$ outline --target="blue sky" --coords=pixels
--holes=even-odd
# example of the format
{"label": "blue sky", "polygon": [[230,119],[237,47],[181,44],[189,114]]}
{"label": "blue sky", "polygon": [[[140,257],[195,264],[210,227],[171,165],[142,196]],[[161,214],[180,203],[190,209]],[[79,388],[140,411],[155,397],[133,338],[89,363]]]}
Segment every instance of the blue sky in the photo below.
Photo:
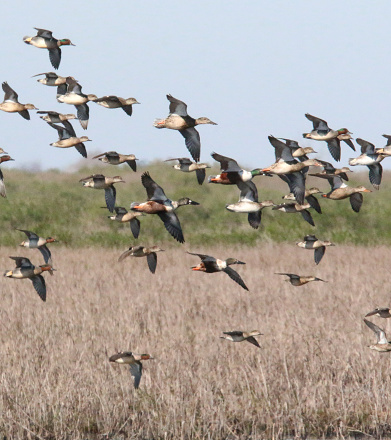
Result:
{"label": "blue sky", "polygon": [[[385,144],[383,133],[391,134],[389,55],[390,51],[389,22],[391,14],[391,3],[386,1],[365,2],[341,1],[316,2],[304,0],[295,2],[277,1],[238,2],[230,1],[158,1],[82,2],[70,0],[56,7],[46,0],[35,3],[18,1],[3,4],[1,81],[7,81],[17,92],[22,103],[30,102],[40,109],[73,114],[75,107],[57,103],[55,88],[43,86],[31,75],[52,70],[47,51],[23,44],[23,35],[35,35],[34,27],[50,29],[56,38],[70,38],[76,47],[62,47],[62,60],[58,74],[75,76],[83,87],[83,92],[100,96],[112,94],[126,98],[133,96],[142,104],[135,106],[131,119],[121,109],[109,110],[90,102],[90,123],[86,133],[76,120],[73,125],[79,135],[88,135],[93,141],[86,144],[89,154],[113,150],[124,153],[133,153],[142,160],[189,156],[181,134],[171,130],[158,130],[152,126],[154,119],[168,115],[167,92],[186,102],[191,117],[206,116],[219,124],[201,126],[201,161],[213,162],[209,154],[213,151],[232,157],[248,168],[265,167],[274,162],[274,151],[267,141],[268,134],[299,140],[305,146],[313,146],[319,153],[317,157],[332,161],[325,143],[302,139],[302,133],[310,131],[311,125],[303,115],[307,112],[327,120],[332,128],[348,127],[353,134],[381,146]],[[73,149],[58,149],[48,145],[57,140],[57,133],[32,112],[30,122],[17,115],[0,112],[1,145],[16,161],[5,166],[68,169],[83,158]],[[344,145],[341,164],[346,164],[353,152]]]}

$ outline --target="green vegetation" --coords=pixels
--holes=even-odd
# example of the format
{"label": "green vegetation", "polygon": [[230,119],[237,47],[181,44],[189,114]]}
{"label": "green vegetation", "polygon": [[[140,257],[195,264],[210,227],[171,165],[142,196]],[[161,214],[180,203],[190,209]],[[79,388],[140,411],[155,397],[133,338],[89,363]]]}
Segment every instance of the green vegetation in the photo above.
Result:
{"label": "green vegetation", "polygon": [[[174,200],[186,196],[202,204],[179,208],[178,212],[186,242],[196,246],[206,243],[224,243],[243,244],[255,246],[264,241],[288,242],[295,241],[310,233],[314,233],[323,239],[329,239],[338,243],[369,244],[391,244],[391,233],[387,220],[391,215],[391,207],[388,202],[391,183],[391,177],[385,172],[381,189],[370,194],[364,194],[364,202],[360,213],[353,212],[348,200],[338,201],[327,200],[318,195],[323,211],[322,216],[311,210],[316,226],[312,227],[302,219],[301,214],[287,214],[267,208],[263,209],[262,224],[259,230],[252,230],[247,221],[247,215],[227,211],[224,205],[238,201],[239,190],[234,186],[224,186],[205,183],[199,187],[194,173],[184,173],[174,170],[169,164],[153,163],[134,173],[128,167],[98,166],[91,168],[84,167],[73,173],[60,172],[56,170],[36,173],[19,170],[8,170],[3,166],[8,198],[0,200],[0,219],[3,232],[0,237],[0,245],[13,245],[22,239],[21,233],[13,229],[18,228],[33,230],[43,236],[53,236],[69,246],[126,246],[134,241],[128,225],[108,220],[108,209],[102,209],[105,205],[103,191],[83,187],[79,180],[97,171],[110,176],[121,175],[127,183],[117,185],[117,205],[128,208],[132,201],[146,201],[146,193],[140,181],[141,172],[148,170],[154,180],[164,188],[167,196]],[[181,246],[171,238],[160,220],[154,216],[143,216],[141,222],[140,244],[163,243],[174,246]],[[275,176],[271,178],[258,176],[254,180],[258,187],[260,200],[272,199],[276,203],[282,203],[282,195],[287,193],[287,185]],[[368,172],[354,173],[349,185],[363,184],[369,189],[373,189],[368,180]],[[329,188],[327,181],[322,179],[309,178],[308,187],[316,186],[327,192]],[[208,174],[218,173],[218,169],[211,169]]]}

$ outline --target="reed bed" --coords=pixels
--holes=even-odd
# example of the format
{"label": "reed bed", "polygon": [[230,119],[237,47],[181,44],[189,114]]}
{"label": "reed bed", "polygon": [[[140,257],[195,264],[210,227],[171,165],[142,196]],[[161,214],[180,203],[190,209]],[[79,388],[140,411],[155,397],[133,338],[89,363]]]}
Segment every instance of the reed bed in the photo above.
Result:
{"label": "reed bed", "polygon": [[[256,247],[245,247],[172,245],[159,254],[156,275],[150,274],[145,259],[131,258],[117,264],[117,258],[125,248],[112,249],[52,247],[55,276],[45,274],[48,290],[47,303],[41,302],[29,280],[1,279],[2,303],[0,310],[0,388],[0,434],[12,439],[273,439],[299,437],[342,437],[363,432],[378,437],[391,435],[391,355],[374,352],[368,348],[375,336],[363,323],[362,316],[376,306],[389,306],[389,265],[391,250],[386,247],[360,247],[344,245],[328,248],[319,266],[314,265],[313,253],[290,244],[261,243]],[[232,256],[248,263],[236,268],[250,289],[247,293],[224,274],[206,274],[189,271],[190,266],[198,264],[199,258],[186,254],[185,250],[205,253],[223,258]],[[155,359],[144,362],[144,372],[139,390],[134,390],[127,367],[109,363],[108,357],[121,349],[152,354]],[[222,331],[259,329],[264,335],[260,337],[261,350],[248,343],[232,343],[218,338]],[[302,287],[294,287],[273,272],[290,272],[318,276],[329,283],[314,282]],[[5,270],[14,267],[7,255],[25,255],[38,264],[41,258],[38,251],[2,247],[0,254],[0,265]],[[373,316],[373,321],[387,330],[391,327],[387,321]]]}

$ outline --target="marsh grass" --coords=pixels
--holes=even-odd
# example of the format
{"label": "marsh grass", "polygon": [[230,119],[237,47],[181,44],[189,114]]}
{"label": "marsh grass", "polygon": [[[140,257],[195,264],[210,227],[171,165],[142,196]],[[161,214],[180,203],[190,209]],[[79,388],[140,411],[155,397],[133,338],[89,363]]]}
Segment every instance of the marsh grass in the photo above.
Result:
{"label": "marsh grass", "polygon": [[[363,315],[376,306],[389,306],[389,264],[391,252],[387,247],[362,247],[341,245],[328,249],[319,267],[314,265],[313,252],[300,249],[293,244],[258,243],[257,247],[239,246],[177,245],[168,243],[165,252],[159,253],[156,275],[150,275],[145,259],[129,258],[118,264],[117,259],[124,248],[80,248],[52,247],[54,264],[57,269],[53,278],[45,274],[48,290],[48,302],[42,303],[28,280],[1,279],[2,303],[0,310],[0,388],[0,434],[17,439],[262,439],[296,437],[343,437],[355,430],[379,437],[390,435],[391,397],[390,355],[373,352],[366,347],[374,341],[374,335],[362,322]],[[185,250],[202,252],[224,258],[232,256],[248,263],[236,267],[251,291],[246,292],[224,274],[204,274],[190,271],[190,266],[198,263],[197,257],[185,254]],[[152,354],[156,360],[146,361],[139,391],[134,391],[127,367],[108,363],[108,357],[120,349]],[[220,339],[221,331],[260,329],[264,335],[259,338],[262,350],[247,343],[233,343]],[[291,272],[317,276],[327,281],[295,288],[273,272]],[[38,264],[42,257],[38,251],[17,248],[1,247],[0,264],[4,270],[13,266],[7,255],[25,255]],[[374,317],[373,321],[390,331],[389,321]]]}

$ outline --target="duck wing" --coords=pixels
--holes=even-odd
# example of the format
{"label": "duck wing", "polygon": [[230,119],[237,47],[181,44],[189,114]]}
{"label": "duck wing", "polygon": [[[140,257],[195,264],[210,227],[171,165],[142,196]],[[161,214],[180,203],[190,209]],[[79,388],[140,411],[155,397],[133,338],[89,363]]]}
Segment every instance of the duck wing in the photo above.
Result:
{"label": "duck wing", "polygon": [[122,216],[128,212],[126,208],[117,206],[117,207],[114,208],[115,213],[118,215],[122,215]]}
{"label": "duck wing", "polygon": [[49,51],[49,58],[52,65],[55,69],[58,69],[61,61],[61,51],[60,47],[56,47],[52,49],[48,49]]}
{"label": "duck wing", "polygon": [[57,101],[61,103],[62,102],[58,100],[59,95],[60,96],[62,96],[66,94],[68,89],[68,84],[65,83],[58,85],[56,95]]}
{"label": "duck wing", "polygon": [[261,347],[257,340],[252,336],[251,336],[247,338],[246,337],[246,341],[254,345],[259,348],[261,348]]}
{"label": "duck wing", "polygon": [[315,248],[314,254],[314,258],[316,265],[318,265],[323,257],[325,252],[326,248],[327,247],[323,246],[316,249]]}
{"label": "duck wing", "polygon": [[236,183],[240,191],[239,202],[244,200],[254,202],[258,202],[258,192],[255,183],[251,181],[244,182],[239,180]]}
{"label": "duck wing", "polygon": [[168,199],[163,190],[151,177],[149,173],[150,172],[144,172],[141,177],[141,181],[143,185],[147,192],[147,194],[148,200],[152,200],[162,202],[167,201]]}
{"label": "duck wing", "polygon": [[223,156],[217,153],[212,153],[211,155],[214,159],[220,163],[220,169],[221,171],[230,172],[238,172],[242,170],[239,166],[237,162],[235,160],[228,157]]}
{"label": "duck wing", "polygon": [[127,257],[132,254],[133,250],[133,247],[130,247],[130,248],[122,253],[118,259],[118,262],[121,262],[122,261]]}
{"label": "duck wing", "polygon": [[30,115],[27,109],[25,109],[23,110],[18,112],[24,119],[29,120],[30,120]]}
{"label": "duck wing", "polygon": [[131,105],[124,105],[121,107],[124,112],[129,116],[132,116],[133,108],[133,106]]}
{"label": "duck wing", "polygon": [[149,269],[153,274],[155,273],[157,264],[157,254],[154,252],[153,252],[147,255],[147,261]]}
{"label": "duck wing", "polygon": [[363,195],[360,193],[355,193],[350,196],[350,203],[353,210],[358,213],[360,211],[363,201]]}
{"label": "duck wing", "polygon": [[166,229],[178,242],[183,243],[185,242],[183,235],[183,234],[179,220],[175,212],[171,211],[172,212],[158,212],[157,214],[163,222]]}
{"label": "duck wing", "polygon": [[6,189],[5,187],[3,174],[0,168],[0,195],[5,198],[6,198]]}
{"label": "duck wing", "polygon": [[2,84],[2,88],[5,94],[4,99],[4,101],[9,101],[18,102],[18,94],[9,86],[7,82],[3,82]]}
{"label": "duck wing", "polygon": [[329,174],[334,174],[336,169],[335,168],[331,163],[321,160],[317,159],[316,160],[323,165],[324,171]]}
{"label": "duck wing", "polygon": [[283,161],[288,162],[292,161],[296,163],[296,161],[293,157],[292,154],[292,150],[283,142],[271,135],[269,136],[268,137],[269,141],[271,144],[275,149],[275,157],[277,162],[280,159],[285,160]]}
{"label": "duck wing", "polygon": [[45,244],[39,247],[38,248],[39,252],[40,251],[43,256],[44,260],[46,264],[51,264],[51,253],[48,247]]}
{"label": "duck wing", "polygon": [[30,278],[33,284],[34,289],[35,289],[42,301],[46,302],[46,286],[45,281],[42,275],[37,275],[31,278]]}
{"label": "duck wing", "polygon": [[51,39],[53,38],[52,33],[52,31],[44,29],[38,28],[33,28],[37,30],[37,36],[39,36],[43,38]]}
{"label": "duck wing", "polygon": [[360,138],[357,138],[356,141],[361,147],[361,153],[364,154],[375,154],[375,145],[367,141]]}
{"label": "duck wing", "polygon": [[67,91],[70,93],[82,94],[82,87],[75,79],[71,77],[67,77],[66,83],[68,86],[68,87]]}
{"label": "duck wing", "polygon": [[391,145],[391,135],[383,134],[382,136],[386,138],[387,139],[387,143],[386,146],[387,146]]}
{"label": "duck wing", "polygon": [[290,192],[294,194],[296,201],[300,204],[304,204],[305,196],[305,177],[302,172],[298,171],[290,174],[279,175],[280,178],[286,182],[289,186]]}
{"label": "duck wing", "polygon": [[39,238],[39,236],[35,233],[27,230],[23,230],[18,228],[14,228],[17,230],[25,233],[29,240],[37,242]]}
{"label": "duck wing", "polygon": [[315,224],[312,217],[310,212],[309,211],[305,209],[306,210],[301,211],[301,214],[304,220],[310,224],[310,225],[315,226]]}
{"label": "duck wing", "polygon": [[336,189],[343,188],[347,186],[339,175],[320,175],[316,177],[319,177],[326,178],[328,181],[330,185],[331,189],[331,191],[334,191]]}
{"label": "duck wing", "polygon": [[222,270],[229,276],[229,277],[237,283],[244,289],[248,291],[249,290],[240,276],[237,272],[230,267],[227,267]]}
{"label": "duck wing", "polygon": [[378,344],[388,344],[388,340],[387,340],[385,332],[379,327],[370,321],[364,319],[365,324],[376,334]]}
{"label": "duck wing", "polygon": [[114,210],[116,198],[116,190],[114,186],[115,185],[111,185],[107,188],[105,188],[105,197],[106,205],[110,212],[113,212]]}
{"label": "duck wing", "polygon": [[169,109],[170,114],[176,114],[183,117],[188,115],[187,110],[187,106],[184,102],[177,99],[172,96],[173,95],[167,94],[169,95],[165,95],[170,102]]}
{"label": "duck wing", "polygon": [[300,146],[297,141],[289,139],[281,138],[277,138],[280,140],[284,141],[286,145],[290,148],[295,151],[296,150],[300,148]]}
{"label": "duck wing", "polygon": [[258,210],[260,211],[248,213],[248,222],[252,228],[257,229],[258,229],[259,226],[261,222],[262,214],[262,210]]}
{"label": "duck wing", "polygon": [[379,163],[374,163],[376,164],[368,165],[369,171],[369,179],[374,188],[378,190],[380,186],[381,182],[383,169],[381,164]]}
{"label": "duck wing", "polygon": [[136,361],[135,363],[130,364],[129,368],[131,376],[134,378],[134,388],[137,389],[139,388],[140,380],[141,382],[142,370],[142,365],[140,361]]}
{"label": "duck wing", "polygon": [[50,126],[56,130],[57,130],[59,138],[59,140],[65,140],[70,138],[71,136],[72,138],[70,131],[69,133],[68,129],[63,126],[58,125],[51,122],[47,122],[49,126]]}
{"label": "duck wing", "polygon": [[390,311],[390,308],[377,308],[372,311],[366,314],[365,317],[367,317],[375,315],[379,313],[380,315],[384,314],[388,315]]}
{"label": "duck wing", "polygon": [[34,266],[28,258],[22,257],[12,257],[12,256],[8,258],[10,258],[14,260],[16,264],[16,268],[22,268],[20,267],[27,268],[34,268]]}
{"label": "duck wing", "polygon": [[192,255],[197,256],[204,262],[204,261],[209,262],[216,262],[216,258],[208,255],[196,253],[192,253],[187,251],[188,254]]}
{"label": "duck wing", "polygon": [[331,130],[330,129],[326,121],[312,115],[306,112],[305,117],[313,123],[313,129],[316,130],[327,133]]}
{"label": "duck wing", "polygon": [[79,143],[75,145],[74,146],[79,153],[85,158],[87,158],[87,153],[86,148],[84,144],[85,143]]}
{"label": "duck wing", "polygon": [[202,185],[205,179],[206,175],[206,173],[205,169],[196,169],[196,174],[197,180],[200,186],[201,185]]}
{"label": "duck wing", "polygon": [[86,102],[85,104],[77,105],[75,106],[77,110],[77,116],[81,125],[84,128],[82,129],[87,129],[88,124],[89,120],[89,108]]}
{"label": "duck wing", "polygon": [[135,173],[137,170],[136,160],[126,160],[126,162]]}
{"label": "duck wing", "polygon": [[334,160],[339,161],[340,161],[341,155],[340,141],[338,138],[334,138],[326,141],[330,153]]}
{"label": "duck wing", "polygon": [[313,209],[320,214],[322,214],[321,208],[318,200],[315,196],[311,194],[312,195],[310,195],[306,197],[305,198],[310,205]]}
{"label": "duck wing", "polygon": [[356,151],[355,147],[352,141],[350,140],[352,139],[342,139],[352,150]]}
{"label": "duck wing", "polygon": [[129,223],[131,231],[134,237],[135,238],[137,239],[139,235],[140,229],[140,221],[136,218],[132,218]]}
{"label": "duck wing", "polygon": [[200,160],[200,136],[198,132],[194,127],[190,127],[179,131],[181,134],[185,139],[185,144],[193,159],[197,162]]}

